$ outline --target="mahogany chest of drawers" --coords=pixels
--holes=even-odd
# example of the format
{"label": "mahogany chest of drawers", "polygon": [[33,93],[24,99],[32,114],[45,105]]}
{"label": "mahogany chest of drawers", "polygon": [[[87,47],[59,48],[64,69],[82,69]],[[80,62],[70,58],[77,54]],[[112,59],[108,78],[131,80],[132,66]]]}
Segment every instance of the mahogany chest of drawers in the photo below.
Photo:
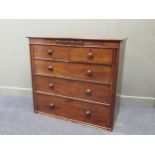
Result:
{"label": "mahogany chest of drawers", "polygon": [[112,130],[114,116],[115,104],[116,88],[118,67],[120,50],[120,44],[122,40],[116,39],[95,39],[61,38],[45,38],[29,37],[30,51],[32,74],[33,94],[34,104],[34,111],[39,113],[48,114],[55,117],[67,119],[73,121],[104,128],[110,130]]}

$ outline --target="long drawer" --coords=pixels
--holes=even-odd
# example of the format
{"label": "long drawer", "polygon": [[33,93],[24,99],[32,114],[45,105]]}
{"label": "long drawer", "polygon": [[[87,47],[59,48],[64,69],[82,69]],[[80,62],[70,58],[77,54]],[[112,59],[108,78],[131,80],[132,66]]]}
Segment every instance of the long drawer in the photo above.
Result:
{"label": "long drawer", "polygon": [[68,80],[62,79],[45,77],[37,76],[35,77],[36,81],[36,90],[48,93],[60,94],[61,95],[72,97],[80,99],[88,100],[110,104],[111,102],[112,90],[110,86],[104,85],[96,84],[85,82],[81,82],[73,80]]}
{"label": "long drawer", "polygon": [[34,61],[35,67],[35,73],[37,74],[41,74],[54,76],[63,77],[68,77],[77,79],[81,79],[93,81],[103,82],[109,84],[113,83],[112,82],[112,67],[110,66],[98,65],[86,64],[72,63],[58,62],[46,61],[36,60]]}
{"label": "long drawer", "polygon": [[112,65],[113,49],[105,48],[88,48],[70,47],[65,47],[61,46],[59,47],[55,46],[51,46],[35,45],[33,48],[34,53],[33,57],[36,59],[44,59],[61,60],[65,60],[73,62],[80,62],[98,64],[103,64]]}
{"label": "long drawer", "polygon": [[94,104],[87,102],[81,102],[74,100],[67,99],[58,97],[45,95],[41,94],[37,94],[37,101],[38,111],[50,114],[67,118],[74,120],[75,120],[101,126],[109,126],[109,106],[106,106]]}

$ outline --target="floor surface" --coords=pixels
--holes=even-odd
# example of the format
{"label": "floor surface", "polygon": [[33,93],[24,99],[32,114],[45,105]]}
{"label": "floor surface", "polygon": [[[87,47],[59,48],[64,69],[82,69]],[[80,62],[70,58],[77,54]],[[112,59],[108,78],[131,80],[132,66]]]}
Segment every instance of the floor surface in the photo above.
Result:
{"label": "floor surface", "polygon": [[124,134],[155,134],[155,107],[135,105],[129,104],[122,104],[120,107],[120,111],[116,121],[114,127],[113,131],[111,132],[81,124],[73,123],[69,121],[66,121],[39,114],[35,114],[33,111],[32,97],[7,96],[0,96],[0,134],[3,135],[96,135],[113,134],[117,135]]}

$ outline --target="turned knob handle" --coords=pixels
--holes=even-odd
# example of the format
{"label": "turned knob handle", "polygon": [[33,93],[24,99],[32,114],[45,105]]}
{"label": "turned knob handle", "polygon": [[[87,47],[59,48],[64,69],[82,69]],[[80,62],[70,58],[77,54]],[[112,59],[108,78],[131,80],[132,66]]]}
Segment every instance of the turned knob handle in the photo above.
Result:
{"label": "turned knob handle", "polygon": [[92,52],[89,52],[87,56],[89,59],[93,59],[93,55],[94,56]]}
{"label": "turned knob handle", "polygon": [[49,56],[50,55],[54,54],[53,53],[53,52],[50,48],[48,51]]}
{"label": "turned knob handle", "polygon": [[93,74],[92,70],[87,70],[86,73],[88,76],[92,76],[92,72]]}
{"label": "turned knob handle", "polygon": [[53,71],[53,66],[48,66],[48,70]]}
{"label": "turned knob handle", "polygon": [[52,109],[56,106],[55,105],[54,103],[50,103],[49,107]]}
{"label": "turned knob handle", "polygon": [[91,112],[88,110],[85,112],[86,116],[89,116],[90,118]]}
{"label": "turned knob handle", "polygon": [[91,95],[92,93],[91,89],[86,89],[86,93],[87,95]]}
{"label": "turned knob handle", "polygon": [[52,84],[51,82],[49,85],[49,88],[53,88],[54,86],[53,82]]}

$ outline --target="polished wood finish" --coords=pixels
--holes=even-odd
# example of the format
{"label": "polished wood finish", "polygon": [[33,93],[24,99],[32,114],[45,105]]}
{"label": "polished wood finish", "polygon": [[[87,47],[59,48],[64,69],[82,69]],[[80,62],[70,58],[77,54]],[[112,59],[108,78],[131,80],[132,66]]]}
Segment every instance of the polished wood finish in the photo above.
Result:
{"label": "polished wood finish", "polygon": [[34,111],[54,116],[88,124],[107,129],[112,131],[115,106],[115,101],[117,78],[117,74],[118,68],[120,47],[121,39],[106,39],[62,38],[45,38],[29,37],[30,45],[30,53],[31,63],[32,77],[33,91],[34,107]]}
{"label": "polished wood finish", "polygon": [[87,102],[80,102],[75,100],[65,99],[67,98],[56,97],[39,94],[37,95],[38,111],[40,111],[46,113],[64,117],[69,118],[76,120],[94,124],[102,126],[108,126],[109,122],[108,122],[109,120],[107,116],[109,115],[109,107],[107,106],[102,105],[98,105]]}
{"label": "polished wood finish", "polygon": [[91,80],[108,83],[112,83],[112,67],[108,66],[98,65],[82,64],[72,63],[56,62],[48,61],[35,60],[34,62],[35,66],[35,73],[38,74],[50,75],[55,76],[68,77],[80,79]]}
{"label": "polished wood finish", "polygon": [[70,51],[70,59],[71,61],[84,62],[96,64],[103,64],[112,65],[112,58],[113,50],[111,49],[104,49],[88,48],[71,48]]}
{"label": "polished wood finish", "polygon": [[[37,37],[28,37],[30,41],[30,44],[33,45],[50,45],[63,46],[72,47],[70,46],[76,47],[74,46],[81,47],[79,46],[83,47],[87,47],[104,48],[118,48],[120,47],[120,43],[122,40],[122,38],[118,39],[100,38],[101,39],[97,38],[92,39],[88,38],[49,38],[45,37],[47,38]],[[82,41],[82,43],[80,44],[73,44],[75,45],[69,44],[69,41],[73,41],[71,40]],[[68,41],[68,44],[59,43],[56,41],[60,41],[58,40],[62,40],[62,42],[66,40]]]}
{"label": "polished wood finish", "polygon": [[69,96],[82,99],[89,100],[111,104],[112,91],[111,86],[104,85],[98,84],[89,83],[84,82],[72,81],[64,79],[51,78],[47,77],[36,76],[36,90],[39,91],[56,94],[60,94],[65,96]]}
{"label": "polished wood finish", "polygon": [[69,48],[65,47],[61,47],[57,48],[56,46],[46,46],[40,45],[36,45],[33,47],[35,51],[34,53],[34,57],[35,59],[39,58],[37,59],[41,58],[46,59],[61,60],[68,60],[69,58],[69,52],[68,54]]}

